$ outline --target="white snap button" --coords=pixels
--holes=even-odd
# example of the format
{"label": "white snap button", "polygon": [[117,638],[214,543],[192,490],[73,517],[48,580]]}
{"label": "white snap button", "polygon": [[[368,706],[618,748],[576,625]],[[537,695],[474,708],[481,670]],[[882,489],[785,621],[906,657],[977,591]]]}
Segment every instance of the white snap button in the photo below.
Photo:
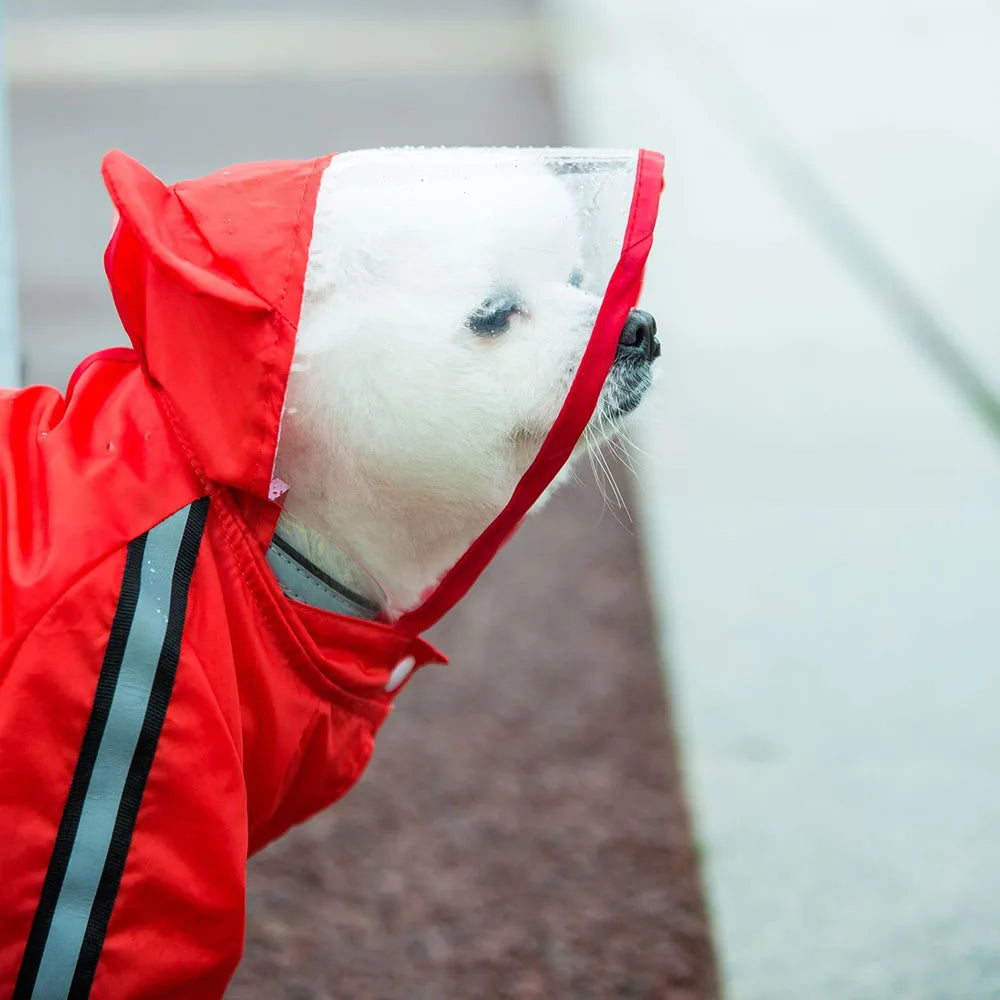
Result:
{"label": "white snap button", "polygon": [[385,686],[385,692],[390,693],[397,689],[407,678],[415,667],[415,660],[413,656],[407,656],[400,661],[393,669]]}

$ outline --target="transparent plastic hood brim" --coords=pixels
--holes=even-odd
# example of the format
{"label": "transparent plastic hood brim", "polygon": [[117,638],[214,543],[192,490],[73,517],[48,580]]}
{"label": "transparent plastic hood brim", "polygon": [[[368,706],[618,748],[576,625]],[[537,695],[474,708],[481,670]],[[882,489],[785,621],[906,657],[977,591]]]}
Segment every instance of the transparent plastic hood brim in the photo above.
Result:
{"label": "transparent plastic hood brim", "polygon": [[629,312],[638,303],[664,185],[664,160],[662,154],[648,150],[639,150],[635,160],[634,184],[618,258],[611,273],[586,351],[561,409],[536,458],[518,484],[509,502],[419,606],[396,621],[397,629],[416,636],[437,622],[463,597],[569,459],[595,409],[616,352],[620,334]]}
{"label": "transparent plastic hood brim", "polygon": [[[349,535],[350,518],[323,532],[381,586],[395,607],[409,607],[392,626],[414,636],[435,623],[463,596],[567,462],[594,413],[629,312],[638,299],[662,189],[663,157],[653,152],[561,149],[400,149],[345,153],[334,157],[321,186],[306,277],[304,301],[282,427],[281,461],[298,448],[301,469],[317,408],[325,410],[340,465],[326,487],[334,505],[337,483],[377,480],[380,460],[393,471],[384,488],[432,498],[462,484],[463,455],[475,455],[479,440],[527,440],[513,469],[526,469],[517,482],[495,490],[487,506],[501,510],[484,529],[475,523],[441,564],[453,563],[429,592],[401,599]],[[404,486],[396,481],[395,458],[425,452],[430,441],[440,441],[440,492],[433,467],[403,470]],[[336,373],[336,400],[312,395],[316,364]],[[464,399],[474,402],[470,424],[490,414],[481,439],[464,422]],[[302,485],[285,475],[279,462],[275,473],[290,482],[290,500]],[[372,462],[370,469],[352,467],[360,454]],[[474,538],[456,561],[454,553]]]}

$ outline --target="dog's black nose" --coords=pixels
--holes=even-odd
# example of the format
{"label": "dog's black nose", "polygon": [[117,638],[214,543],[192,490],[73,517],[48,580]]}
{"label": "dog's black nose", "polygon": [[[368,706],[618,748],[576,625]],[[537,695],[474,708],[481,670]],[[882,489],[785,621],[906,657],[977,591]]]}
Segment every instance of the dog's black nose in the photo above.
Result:
{"label": "dog's black nose", "polygon": [[652,315],[642,310],[632,309],[620,336],[616,357],[616,360],[626,358],[649,362],[660,356],[661,350],[660,343],[656,336],[656,322]]}

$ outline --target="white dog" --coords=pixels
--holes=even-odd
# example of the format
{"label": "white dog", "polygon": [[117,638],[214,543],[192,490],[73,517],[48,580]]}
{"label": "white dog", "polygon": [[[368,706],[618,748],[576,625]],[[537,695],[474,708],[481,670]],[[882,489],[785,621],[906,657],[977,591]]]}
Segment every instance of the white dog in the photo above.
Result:
{"label": "white dog", "polygon": [[[352,156],[336,157],[324,176],[318,199],[301,317],[276,466],[277,476],[292,486],[278,533],[333,578],[393,615],[413,607],[507,502],[558,413],[594,325],[601,299],[585,288],[577,214],[567,187],[542,166],[472,169],[464,182],[429,171],[424,183],[414,186],[410,160],[378,170],[357,169]],[[650,386],[651,362],[660,351],[651,317],[634,311],[590,429],[598,440],[612,434]]]}

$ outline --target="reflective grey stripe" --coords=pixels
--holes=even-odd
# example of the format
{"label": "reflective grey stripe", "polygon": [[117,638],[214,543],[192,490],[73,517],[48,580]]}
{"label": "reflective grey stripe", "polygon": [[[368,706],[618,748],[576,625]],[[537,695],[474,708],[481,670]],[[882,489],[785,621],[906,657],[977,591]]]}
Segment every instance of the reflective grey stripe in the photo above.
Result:
{"label": "reflective grey stripe", "polygon": [[81,812],[80,819],[34,985],[32,1000],[63,1000],[68,997],[98,886],[105,866],[125,784],[145,718],[167,628],[174,568],[190,509],[185,507],[149,531],[143,555],[138,601],[108,715]]}

